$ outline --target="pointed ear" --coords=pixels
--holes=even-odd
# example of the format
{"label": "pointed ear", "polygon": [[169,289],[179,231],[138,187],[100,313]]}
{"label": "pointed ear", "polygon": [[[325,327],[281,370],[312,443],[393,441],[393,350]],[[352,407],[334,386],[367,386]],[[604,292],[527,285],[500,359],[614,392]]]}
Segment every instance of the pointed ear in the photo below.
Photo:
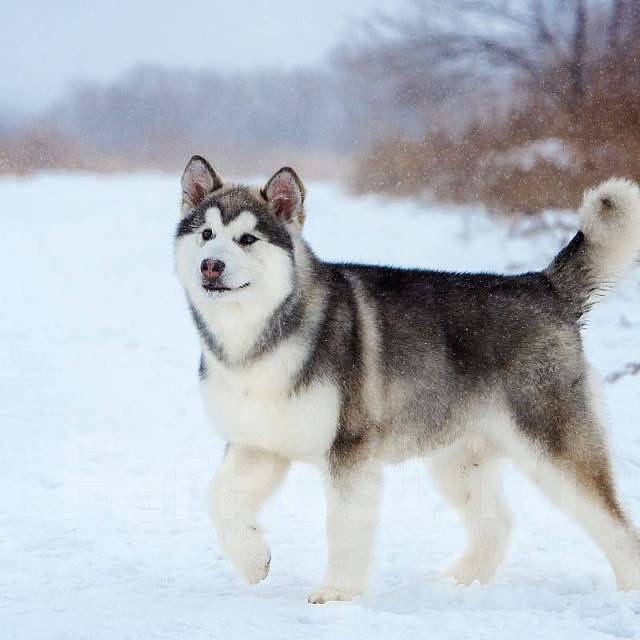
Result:
{"label": "pointed ear", "polygon": [[262,195],[269,203],[274,214],[284,222],[297,222],[301,227],[304,221],[304,211],[303,207],[305,196],[304,185],[294,170],[288,167],[284,167],[277,171],[261,191]]}
{"label": "pointed ear", "polygon": [[182,178],[182,210],[183,214],[192,209],[200,205],[208,195],[222,187],[223,183],[222,179],[218,176],[206,159],[198,155],[194,155],[186,166]]}

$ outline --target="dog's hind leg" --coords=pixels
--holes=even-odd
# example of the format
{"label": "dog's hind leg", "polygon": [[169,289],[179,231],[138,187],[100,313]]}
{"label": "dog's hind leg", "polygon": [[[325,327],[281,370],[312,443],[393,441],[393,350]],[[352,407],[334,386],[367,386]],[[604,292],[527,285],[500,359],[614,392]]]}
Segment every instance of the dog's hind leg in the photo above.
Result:
{"label": "dog's hind leg", "polygon": [[481,453],[462,445],[455,445],[427,461],[427,465],[436,486],[460,515],[468,536],[468,546],[464,553],[446,574],[461,584],[469,585],[476,580],[482,583],[490,581],[505,557],[511,530],[511,515],[503,495],[499,470],[500,460],[492,454]]}
{"label": "dog's hind leg", "polygon": [[530,456],[517,460],[546,496],[583,527],[607,557],[615,574],[618,590],[640,590],[640,536],[624,512],[619,502],[613,480],[607,447],[596,446],[592,450],[574,449],[557,454]]}
{"label": "dog's hind leg", "polygon": [[609,560],[616,577],[618,588],[626,591],[640,589],[640,536],[620,505],[614,483],[606,432],[603,426],[604,418],[600,409],[600,390],[597,378],[592,370],[587,370],[578,383],[564,389],[561,384],[554,385],[561,393],[555,396],[551,391],[529,406],[524,405],[516,421],[520,435],[513,440],[510,447],[515,462],[520,465],[548,497],[585,529]]}

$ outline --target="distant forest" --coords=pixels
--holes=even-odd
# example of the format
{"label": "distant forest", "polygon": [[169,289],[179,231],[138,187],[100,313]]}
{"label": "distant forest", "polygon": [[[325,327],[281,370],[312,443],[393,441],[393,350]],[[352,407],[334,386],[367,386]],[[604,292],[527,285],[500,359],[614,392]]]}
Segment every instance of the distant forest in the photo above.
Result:
{"label": "distant forest", "polygon": [[295,164],[308,177],[344,177],[356,191],[432,197],[462,202],[481,201],[496,209],[537,211],[542,208],[574,205],[584,187],[613,173],[640,179],[640,2],[636,0],[461,0],[445,3],[434,0],[406,0],[394,14],[378,14],[361,27],[358,37],[336,49],[323,66],[289,71],[266,70],[231,74],[140,66],[108,85],[86,84],[71,87],[64,98],[35,117],[26,118],[0,112],[0,173],[21,174],[47,169],[119,171],[159,169],[177,172],[192,153],[209,154],[230,176],[262,173],[282,164]]}

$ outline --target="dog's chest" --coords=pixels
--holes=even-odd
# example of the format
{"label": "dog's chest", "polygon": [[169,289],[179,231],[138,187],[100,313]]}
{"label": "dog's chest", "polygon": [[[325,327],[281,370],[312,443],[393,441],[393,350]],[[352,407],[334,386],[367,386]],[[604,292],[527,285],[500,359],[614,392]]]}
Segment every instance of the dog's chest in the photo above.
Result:
{"label": "dog's chest", "polygon": [[203,384],[205,405],[217,431],[229,442],[258,447],[293,459],[322,457],[328,451],[335,436],[339,413],[339,392],[333,383],[317,380],[295,394],[289,394],[290,380],[298,368],[299,354],[294,349],[281,349],[249,367],[238,369],[226,367],[217,362],[208,363],[208,372]]}

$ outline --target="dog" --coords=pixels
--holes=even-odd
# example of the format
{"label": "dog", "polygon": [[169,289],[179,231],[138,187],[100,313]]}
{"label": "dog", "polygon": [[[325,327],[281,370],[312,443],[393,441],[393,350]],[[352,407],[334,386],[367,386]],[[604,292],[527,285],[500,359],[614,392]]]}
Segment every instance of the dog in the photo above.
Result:
{"label": "dog", "polygon": [[544,270],[518,275],[468,274],[325,262],[317,258],[303,237],[305,189],[294,169],[282,167],[261,189],[225,183],[202,156],[193,156],[183,173],[181,216],[175,236],[175,264],[202,347],[199,375],[206,410],[228,446],[210,491],[210,509],[221,547],[248,584],[256,584],[268,575],[271,555],[256,518],[261,506],[280,486],[292,461],[303,460],[319,466],[325,476],[327,500],[328,565],[323,585],[308,598],[313,603],[348,600],[365,592],[371,561],[384,464],[424,456],[435,484],[460,515],[468,535],[468,547],[447,574],[463,585],[490,581],[505,556],[512,520],[503,496],[499,474],[500,460],[509,458],[586,530],[610,561],[619,590],[640,590],[640,537],[617,498],[599,399],[598,377],[586,360],[580,333],[586,312],[631,268],[640,248],[640,188],[630,180],[612,179],[584,194],[580,230]]}

